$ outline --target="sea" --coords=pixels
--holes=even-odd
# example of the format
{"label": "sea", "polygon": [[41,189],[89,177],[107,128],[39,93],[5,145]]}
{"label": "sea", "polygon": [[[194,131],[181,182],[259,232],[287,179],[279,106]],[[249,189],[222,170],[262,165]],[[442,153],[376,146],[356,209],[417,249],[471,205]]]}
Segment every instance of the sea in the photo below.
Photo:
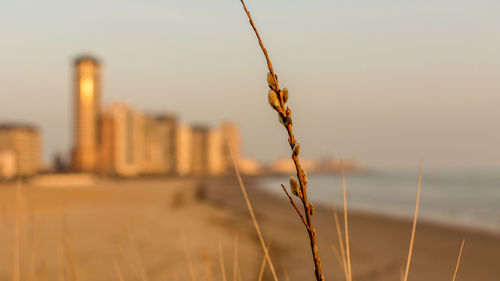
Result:
{"label": "sea", "polygon": [[[428,221],[443,225],[473,228],[500,236],[500,173],[444,172],[446,173],[425,173],[422,177],[421,193],[419,211],[419,221]],[[418,174],[409,172],[380,172],[346,173],[346,193],[348,210],[367,212],[401,218],[413,218],[417,194]],[[314,174],[308,176],[308,195],[311,201],[331,207],[333,202],[337,207],[342,208],[342,177],[338,174]],[[284,184],[288,188],[289,176],[278,176],[261,179],[259,184],[267,191],[285,197],[280,184]]]}

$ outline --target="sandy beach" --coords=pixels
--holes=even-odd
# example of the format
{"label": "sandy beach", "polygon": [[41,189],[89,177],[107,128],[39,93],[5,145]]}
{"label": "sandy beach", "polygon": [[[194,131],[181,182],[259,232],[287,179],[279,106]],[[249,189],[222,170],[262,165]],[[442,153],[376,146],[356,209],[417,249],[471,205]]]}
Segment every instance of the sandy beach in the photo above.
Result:
{"label": "sandy beach", "polygon": [[[39,187],[23,184],[20,205],[16,204],[16,184],[0,184],[0,280],[11,280],[15,267],[16,253],[20,253],[19,260],[21,280],[221,280],[220,244],[226,280],[257,280],[263,254],[235,177],[208,180],[176,179],[99,180],[95,185],[80,187]],[[445,227],[419,221],[409,280],[451,280],[455,266],[461,239],[467,238],[457,280],[500,280],[500,237],[471,230]],[[400,280],[402,267],[405,263],[409,244],[411,222],[361,213],[349,213],[351,251],[354,280]],[[284,195],[279,198],[257,189],[254,180],[248,179],[246,183],[266,240],[270,245],[272,259],[281,280],[313,280],[313,268],[305,230]],[[317,206],[314,221],[317,226],[319,248],[326,280],[343,280],[343,270],[332,249],[332,245],[337,245],[337,236],[331,208],[327,206]],[[270,272],[266,269],[265,280],[272,280]]]}

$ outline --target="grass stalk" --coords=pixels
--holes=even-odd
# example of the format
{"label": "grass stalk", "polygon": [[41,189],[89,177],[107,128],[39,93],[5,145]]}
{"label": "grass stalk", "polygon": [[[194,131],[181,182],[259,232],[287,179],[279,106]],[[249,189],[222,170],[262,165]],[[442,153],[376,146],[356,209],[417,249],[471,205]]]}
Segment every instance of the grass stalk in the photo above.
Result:
{"label": "grass stalk", "polygon": [[348,221],[347,206],[346,193],[346,189],[345,174],[343,161],[341,161],[341,167],[342,183],[343,197],[344,219],[345,237],[346,247],[346,251],[347,271],[348,281],[352,281],[352,273],[351,264],[350,251],[349,234]]}
{"label": "grass stalk", "polygon": [[348,281],[349,280],[347,266],[345,249],[343,239],[342,231],[341,229],[339,220],[335,205],[332,203],[334,220],[337,234],[340,251],[341,259],[341,264],[343,267],[345,277],[346,281]]}
{"label": "grass stalk", "polygon": [[229,154],[235,171],[236,176],[246,204],[247,208],[248,209],[253,223],[256,231],[259,238],[260,243],[265,255],[271,271],[274,281],[278,281],[278,278],[267,247],[259,225],[256,218],[252,205],[250,201],[244,184],[240,173],[238,164],[233,154],[231,146],[228,145]]}
{"label": "grass stalk", "polygon": [[409,250],[407,261],[405,269],[404,277],[403,281],[407,281],[410,266],[414,244],[415,235],[418,216],[420,197],[421,188],[422,170],[422,161],[421,161],[419,166],[418,177],[417,194],[413,223],[411,234]]}
{"label": "grass stalk", "polygon": [[456,266],[455,269],[452,281],[455,281],[456,277],[459,267],[462,255],[464,245],[465,241],[465,239],[463,239],[461,245],[459,252],[459,253]]}
{"label": "grass stalk", "polygon": [[345,261],[341,255],[339,250],[337,246],[334,244],[332,244],[332,250],[337,260],[341,266],[342,266],[343,270],[346,280],[347,281],[347,271],[345,265]]}
{"label": "grass stalk", "polygon": [[258,279],[257,281],[262,281],[263,279],[266,266],[266,261],[267,263],[266,256],[264,255],[262,260],[259,272]]}
{"label": "grass stalk", "polygon": [[[269,102],[273,109],[278,112],[280,121],[286,129],[288,136],[288,140],[292,153],[291,157],[294,163],[298,180],[298,187],[292,187],[295,195],[299,197],[302,202],[305,214],[306,230],[308,234],[315,270],[315,276],[317,281],[324,281],[321,266],[316,239],[317,234],[312,221],[312,216],[314,212],[314,206],[308,201],[307,192],[307,177],[306,172],[302,168],[299,159],[300,146],[295,137],[293,131],[292,113],[290,107],[285,105],[288,99],[288,89],[280,89],[278,82],[278,78],[274,71],[273,67],[266,48],[263,43],[259,33],[245,4],[244,0],[240,0],[244,10],[249,20],[249,22],[257,38],[260,47],[265,57],[269,71],[267,80],[270,89],[268,95]],[[264,242],[262,247],[265,248]]]}
{"label": "grass stalk", "polygon": [[[264,254],[261,264],[258,277],[258,281],[262,281],[264,276],[266,266],[267,262],[266,256]],[[268,243],[267,248],[269,251],[270,244],[269,245]]]}

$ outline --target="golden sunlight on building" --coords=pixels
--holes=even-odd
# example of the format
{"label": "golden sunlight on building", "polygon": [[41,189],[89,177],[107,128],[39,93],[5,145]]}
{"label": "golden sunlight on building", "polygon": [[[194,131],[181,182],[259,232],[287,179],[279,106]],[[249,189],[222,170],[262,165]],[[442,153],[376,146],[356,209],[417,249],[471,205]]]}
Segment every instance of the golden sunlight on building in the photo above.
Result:
{"label": "golden sunlight on building", "polygon": [[104,173],[122,176],[134,176],[142,173],[142,165],[144,162],[145,135],[143,134],[145,125],[145,117],[143,113],[134,109],[127,105],[122,103],[114,103],[102,114],[101,133],[101,144],[99,165],[99,170]]}
{"label": "golden sunlight on building", "polygon": [[224,154],[225,149],[224,144],[224,138],[222,130],[219,128],[215,129],[210,129],[208,137],[208,173],[211,175],[220,175],[224,174],[227,170],[226,168],[228,167],[226,160],[227,159]]}
{"label": "golden sunlight on building", "polygon": [[15,177],[17,173],[16,164],[16,158],[15,154],[12,150],[8,149],[3,149],[5,150],[0,150],[0,179],[4,179],[7,180],[11,179]]}
{"label": "golden sunlight on building", "polygon": [[75,84],[74,89],[74,147],[72,156],[72,170],[78,172],[98,172],[102,174],[126,177],[141,175],[157,175],[206,176],[223,175],[230,171],[232,165],[228,147],[230,147],[237,162],[241,157],[241,146],[238,127],[234,124],[228,122],[222,123],[220,127],[197,126],[191,127],[183,125],[179,127],[177,117],[165,114],[157,115],[144,112],[124,103],[115,103],[102,110],[100,105],[101,95],[101,67],[98,60],[90,56],[81,56],[76,59],[74,65]]}
{"label": "golden sunlight on building", "polygon": [[191,174],[192,170],[192,131],[190,127],[186,125],[179,125],[176,129],[176,133],[175,140],[176,148],[175,159],[176,173],[181,176],[185,176]]}
{"label": "golden sunlight on building", "polygon": [[100,139],[99,132],[100,103],[101,95],[100,85],[101,75],[100,64],[98,60],[91,56],[83,56],[76,58],[74,64],[74,144],[72,158],[72,162],[73,170],[85,172],[91,172],[95,171]]}
{"label": "golden sunlight on building", "polygon": [[192,131],[192,146],[191,150],[192,162],[192,174],[199,176],[208,176],[206,175],[216,176],[225,174],[229,172],[232,165],[228,147],[230,144],[237,162],[239,158],[239,139],[236,127],[232,124],[227,123],[218,128],[213,128],[205,126],[193,126]]}
{"label": "golden sunlight on building", "polygon": [[202,125],[197,125],[190,127],[184,125],[178,127],[177,134],[177,171],[179,175],[210,176],[214,176],[223,175],[231,172],[232,166],[228,145],[230,145],[236,160],[239,161],[240,155],[240,144],[237,126],[231,123],[224,123],[219,127],[215,128]]}
{"label": "golden sunlight on building", "polygon": [[176,171],[176,141],[177,121],[175,117],[168,115],[149,115],[126,104],[122,103],[114,103],[101,114],[101,141],[98,165],[99,171],[104,174],[111,174],[126,177],[140,175],[161,175],[174,174]]}

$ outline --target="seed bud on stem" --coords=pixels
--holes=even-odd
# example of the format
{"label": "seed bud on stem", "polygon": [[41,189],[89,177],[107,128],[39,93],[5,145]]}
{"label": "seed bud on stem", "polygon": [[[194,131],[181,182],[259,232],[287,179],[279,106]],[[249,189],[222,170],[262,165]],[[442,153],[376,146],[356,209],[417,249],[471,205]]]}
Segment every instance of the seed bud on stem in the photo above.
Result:
{"label": "seed bud on stem", "polygon": [[292,176],[290,179],[290,186],[292,193],[296,196],[300,198],[302,198],[302,194],[298,183],[296,179]]}
{"label": "seed bud on stem", "polygon": [[288,91],[288,89],[287,88],[283,88],[282,92],[283,96],[283,101],[286,103],[288,100],[288,94],[289,96]]}
{"label": "seed bud on stem", "polygon": [[305,184],[307,184],[308,180],[307,175],[304,169],[301,169],[302,176]]}
{"label": "seed bud on stem", "polygon": [[300,144],[298,143],[294,145],[293,150],[293,154],[294,156],[298,156],[300,152]]}
{"label": "seed bud on stem", "polygon": [[268,93],[268,101],[271,107],[276,110],[276,109],[280,107],[280,102],[277,94],[274,90],[270,89]]}
{"label": "seed bud on stem", "polygon": [[275,79],[274,79],[272,74],[270,73],[268,73],[267,76],[267,81],[270,88],[274,90],[277,89],[277,86],[275,82]]}

